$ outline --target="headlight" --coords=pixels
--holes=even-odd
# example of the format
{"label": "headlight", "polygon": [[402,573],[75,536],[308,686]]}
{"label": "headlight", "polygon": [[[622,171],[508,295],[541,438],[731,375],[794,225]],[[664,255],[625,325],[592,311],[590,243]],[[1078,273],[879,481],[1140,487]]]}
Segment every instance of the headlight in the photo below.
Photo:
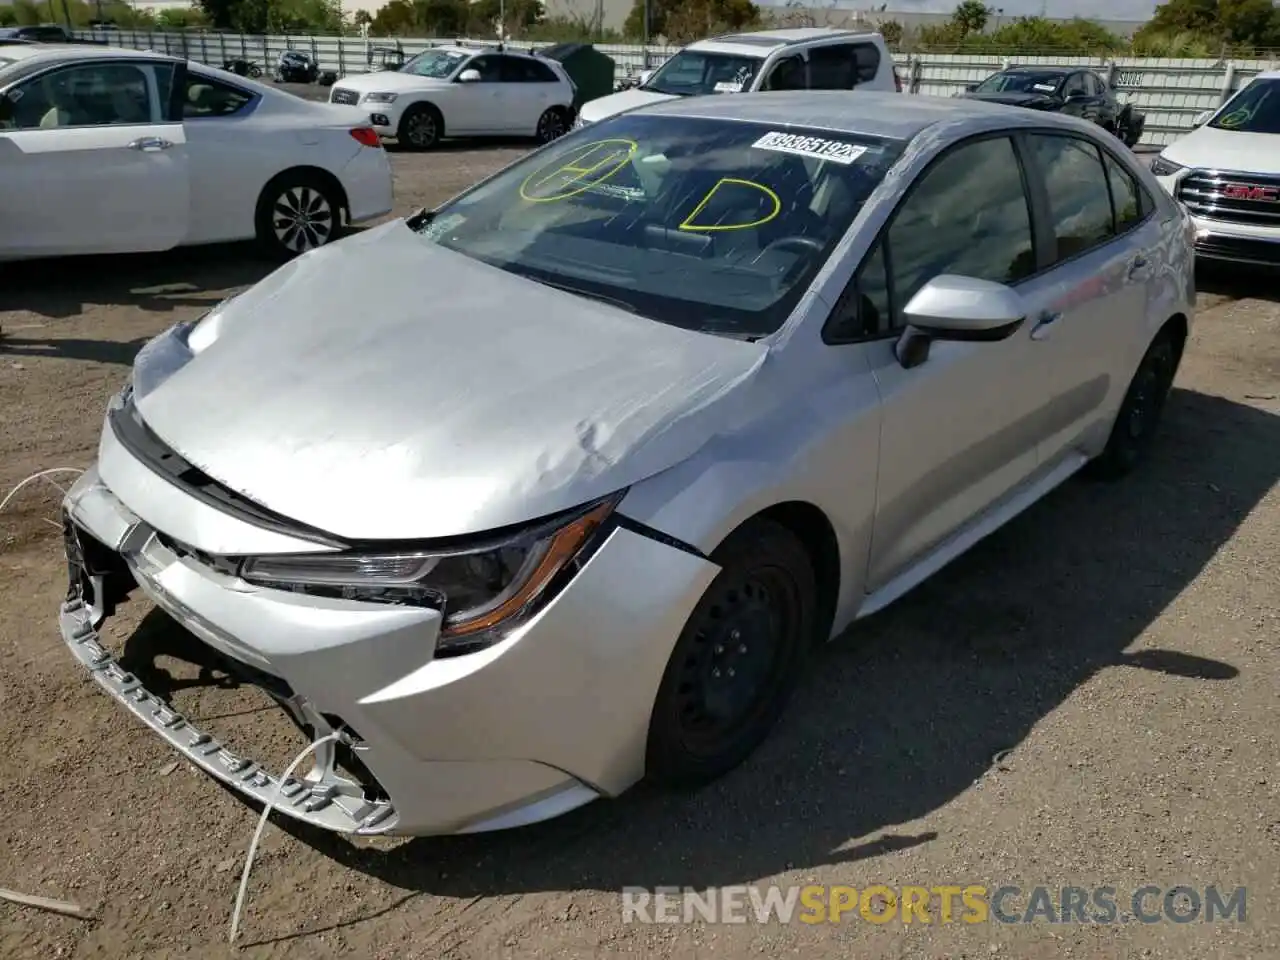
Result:
{"label": "headlight", "polygon": [[1165,177],[1173,175],[1184,168],[1180,165],[1173,162],[1160,155],[1153,160],[1150,166],[1151,171],[1155,176]]}
{"label": "headlight", "polygon": [[393,103],[397,98],[398,94],[394,93],[378,92],[365,94],[364,101],[371,103]]}
{"label": "headlight", "polygon": [[471,652],[491,645],[532,614],[560,583],[586,561],[586,549],[621,497],[618,493],[551,522],[473,546],[444,550],[254,557],[243,560],[238,575],[248,583],[297,593],[385,603],[427,606],[442,611],[444,619],[437,646],[437,656]]}

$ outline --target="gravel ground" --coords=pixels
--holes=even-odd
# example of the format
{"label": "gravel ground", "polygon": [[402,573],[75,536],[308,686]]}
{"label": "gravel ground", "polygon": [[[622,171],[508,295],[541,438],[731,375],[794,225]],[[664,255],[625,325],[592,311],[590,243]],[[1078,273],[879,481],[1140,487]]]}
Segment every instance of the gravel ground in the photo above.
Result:
{"label": "gravel ground", "polygon": [[[1119,486],[1071,483],[922,588],[827,649],[777,733],[745,767],[694,796],[637,791],[517,833],[403,842],[350,842],[285,824],[268,827],[253,877],[241,945],[246,956],[481,958],[626,957],[1077,957],[1278,958],[1277,881],[1280,874],[1280,670],[1277,666],[1280,515],[1280,308],[1273,279],[1203,277],[1198,321],[1152,462]],[[90,923],[0,903],[0,957],[222,957],[241,861],[256,819],[254,811],[198,773],[108,701],[66,655],[52,623],[65,578],[55,524],[57,493],[37,485],[18,494],[0,523],[0,808],[4,809],[0,886],[89,905],[99,917]],[[239,247],[152,257],[0,266],[0,492],[38,469],[89,463],[106,403],[144,339],[261,277],[267,268]],[[1246,923],[938,924],[647,925],[621,923],[620,887],[810,884],[1115,886],[1123,912],[1129,891],[1144,885],[1248,887]],[[149,685],[206,726],[280,765],[297,747],[257,696],[200,667],[198,649],[138,599],[108,623],[107,637]],[[425,156],[393,154],[400,213],[443,198],[519,155],[523,147],[464,144]]]}

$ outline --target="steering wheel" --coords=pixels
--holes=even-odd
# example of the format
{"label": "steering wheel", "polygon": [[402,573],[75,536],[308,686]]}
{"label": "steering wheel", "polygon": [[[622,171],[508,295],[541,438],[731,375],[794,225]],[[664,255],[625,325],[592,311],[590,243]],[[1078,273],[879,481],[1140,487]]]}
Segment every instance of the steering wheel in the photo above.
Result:
{"label": "steering wheel", "polygon": [[794,235],[780,238],[769,243],[760,253],[756,260],[775,250],[781,251],[789,249],[802,254],[807,251],[814,254],[820,254],[825,246],[822,242],[812,237],[799,235]]}
{"label": "steering wheel", "polygon": [[801,255],[788,269],[781,280],[785,283],[791,283],[807,265],[809,258],[802,255],[807,252],[812,255],[821,254],[825,245],[820,241],[812,237],[799,235],[794,235],[780,238],[771,242],[754,258],[753,263],[758,262],[773,250],[781,251],[790,249]]}

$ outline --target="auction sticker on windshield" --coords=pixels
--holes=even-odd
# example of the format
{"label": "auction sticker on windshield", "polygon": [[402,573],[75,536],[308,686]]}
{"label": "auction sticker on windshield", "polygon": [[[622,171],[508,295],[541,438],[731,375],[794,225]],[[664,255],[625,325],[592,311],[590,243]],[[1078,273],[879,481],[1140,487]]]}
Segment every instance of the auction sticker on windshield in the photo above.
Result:
{"label": "auction sticker on windshield", "polygon": [[850,165],[867,151],[866,146],[840,141],[776,131],[770,131],[753,144],[754,148],[826,160],[844,165]]}
{"label": "auction sticker on windshield", "polygon": [[1051,83],[1036,83],[1032,85],[1032,89],[1039,91],[1052,93],[1056,90],[1056,86]]}
{"label": "auction sticker on windshield", "polygon": [[743,88],[742,82],[722,81],[716,83],[713,89],[715,93],[734,93],[741,92]]}

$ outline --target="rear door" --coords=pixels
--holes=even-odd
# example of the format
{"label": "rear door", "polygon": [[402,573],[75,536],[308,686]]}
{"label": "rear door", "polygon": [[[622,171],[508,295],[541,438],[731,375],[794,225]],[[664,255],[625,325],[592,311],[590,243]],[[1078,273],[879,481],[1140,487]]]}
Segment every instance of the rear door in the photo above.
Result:
{"label": "rear door", "polygon": [[180,120],[171,119],[171,101],[176,63],[114,59],[98,61],[75,61],[26,78],[4,92],[11,116],[0,130],[0,167],[3,171],[3,187],[0,191],[0,257],[22,257],[73,254],[156,251],[173,247],[185,238],[188,224],[189,180],[185,134]]}
{"label": "rear door", "polygon": [[1041,368],[1046,398],[1044,435],[1040,445],[1040,458],[1047,466],[1081,455],[1109,426],[1135,366],[1134,347],[1145,328],[1154,257],[1147,253],[1158,241],[1160,228],[1153,203],[1126,167],[1088,138],[1045,132],[1026,136],[1031,169],[1037,176],[1043,230],[1039,240],[1050,253],[1051,267],[1027,285],[1045,303],[1045,311],[1032,318],[1031,337],[1043,351]]}
{"label": "rear door", "polygon": [[501,65],[504,88],[504,131],[516,135],[531,135],[536,132],[538,121],[546,109],[556,105],[560,98],[561,85],[551,68],[529,57],[503,56]]}

